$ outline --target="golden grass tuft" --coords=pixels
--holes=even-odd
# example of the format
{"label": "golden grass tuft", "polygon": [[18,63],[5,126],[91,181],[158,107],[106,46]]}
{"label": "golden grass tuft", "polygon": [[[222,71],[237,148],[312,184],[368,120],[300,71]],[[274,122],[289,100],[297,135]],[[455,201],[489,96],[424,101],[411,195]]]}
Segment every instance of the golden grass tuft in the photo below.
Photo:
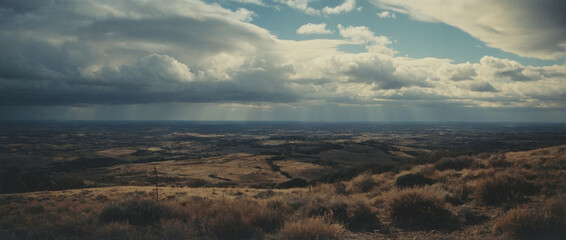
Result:
{"label": "golden grass tuft", "polygon": [[495,224],[493,229],[495,233],[499,233],[503,235],[507,238],[520,239],[563,239],[566,234],[566,198],[560,199],[553,199],[547,202],[546,206],[539,207],[515,208],[495,220]]}
{"label": "golden grass tuft", "polygon": [[342,223],[348,229],[353,231],[372,230],[379,228],[381,225],[377,215],[377,210],[372,206],[367,198],[357,195],[348,196],[336,195],[330,195],[318,194],[320,195],[313,196],[308,203],[299,210],[299,214],[305,218],[319,216],[323,216],[328,217],[339,223]]}
{"label": "golden grass tuft", "polygon": [[510,202],[520,202],[524,196],[536,194],[540,191],[539,187],[531,181],[527,181],[525,178],[525,173],[521,173],[510,171],[495,173],[493,176],[487,176],[477,181],[473,194],[476,200],[486,205],[499,205]]}
{"label": "golden grass tuft", "polygon": [[370,191],[375,187],[376,187],[377,183],[376,179],[369,173],[363,173],[351,179],[346,187],[346,191],[349,193],[366,193]]}
{"label": "golden grass tuft", "polygon": [[447,193],[437,185],[417,188],[394,189],[382,195],[386,207],[389,214],[390,219],[394,225],[403,228],[430,229],[450,229],[456,227],[457,223],[457,219],[453,213],[449,211],[444,200]]}
{"label": "golden grass tuft", "polygon": [[341,224],[334,223],[326,217],[321,216],[317,216],[298,220],[299,221],[286,221],[282,229],[276,234],[276,239],[285,240],[311,240],[334,239],[341,239],[346,236],[347,232]]}

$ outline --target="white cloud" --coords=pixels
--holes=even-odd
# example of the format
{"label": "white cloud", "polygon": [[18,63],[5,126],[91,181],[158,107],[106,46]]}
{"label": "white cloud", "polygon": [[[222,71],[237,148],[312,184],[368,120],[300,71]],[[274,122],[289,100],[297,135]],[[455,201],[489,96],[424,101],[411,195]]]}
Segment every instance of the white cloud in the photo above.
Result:
{"label": "white cloud", "polygon": [[243,21],[248,22],[252,21],[254,16],[258,16],[252,11],[248,10],[244,8],[239,8],[235,13],[241,17],[239,18]]}
{"label": "white cloud", "polygon": [[371,0],[371,2],[382,8],[410,15],[414,19],[431,22],[442,22],[460,29],[485,42],[488,46],[501,49],[525,57],[534,57],[544,59],[558,59],[566,56],[566,16],[563,11],[566,7],[566,1],[544,0],[539,1],[523,0],[507,0],[495,1],[487,0],[463,1],[433,0],[429,1],[411,0],[404,1],[390,0]]}
{"label": "white cloud", "polygon": [[335,7],[324,7],[322,10],[323,13],[328,14],[340,14],[345,12],[349,12],[355,9],[356,5],[356,0],[345,0],[343,3]]}
{"label": "white cloud", "polygon": [[379,18],[391,18],[396,19],[396,15],[395,14],[388,11],[384,11],[382,12],[378,12],[377,14]]}
{"label": "white cloud", "polygon": [[290,7],[304,12],[311,15],[316,15],[320,14],[320,10],[315,9],[308,6],[309,2],[311,2],[314,0],[274,0],[276,1],[285,4]]}
{"label": "white cloud", "polygon": [[[511,107],[564,108],[566,67],[557,65],[541,67],[526,66],[514,61],[487,56],[476,62],[455,64],[450,59],[427,58],[419,59],[396,56],[387,37],[378,35],[365,26],[338,26],[341,39],[320,39],[300,41],[278,39],[266,30],[247,22],[251,14],[243,10],[232,11],[215,4],[210,5],[198,0],[172,0],[166,5],[158,2],[83,0],[80,5],[73,3],[35,6],[22,8],[0,16],[0,43],[3,47],[3,56],[0,60],[0,105],[13,105],[140,104],[170,102],[197,103],[284,104],[293,107],[304,105],[344,104],[350,106],[398,105],[413,106],[420,104],[459,107]],[[364,46],[366,50],[360,53],[347,53],[339,49],[342,44]],[[317,29],[310,32],[328,32],[325,24],[311,24]],[[22,17],[23,12],[34,17]]]}
{"label": "white cloud", "polygon": [[338,27],[340,31],[340,35],[344,37],[360,43],[363,42],[372,42],[376,40],[376,38],[374,34],[368,27],[364,26],[360,26],[356,27],[352,26],[344,27],[340,24],[339,23]]}
{"label": "white cloud", "polygon": [[230,0],[232,1],[242,3],[249,4],[253,4],[261,6],[266,6],[266,4],[260,0]]}
{"label": "white cloud", "polygon": [[364,26],[356,26],[358,27],[351,26],[345,27],[340,24],[339,23],[338,28],[341,36],[345,38],[349,39],[355,44],[365,44],[368,51],[373,52],[378,52],[389,55],[394,55],[396,52],[388,46],[392,43],[387,37],[383,36],[376,36],[368,27]]}
{"label": "white cloud", "polygon": [[324,23],[318,24],[308,23],[299,27],[296,31],[296,33],[301,34],[330,34],[334,32],[326,28],[326,24]]}

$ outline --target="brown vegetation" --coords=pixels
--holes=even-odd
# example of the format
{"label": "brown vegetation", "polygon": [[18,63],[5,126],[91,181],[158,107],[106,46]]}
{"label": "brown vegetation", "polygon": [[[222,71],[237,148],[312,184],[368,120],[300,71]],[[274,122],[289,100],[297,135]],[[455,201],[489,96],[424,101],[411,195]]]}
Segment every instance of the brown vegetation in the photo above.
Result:
{"label": "brown vegetation", "polygon": [[284,189],[210,188],[207,182],[191,179],[182,180],[200,188],[174,187],[160,187],[160,200],[156,202],[152,187],[112,187],[10,194],[0,194],[0,237],[4,239],[137,239],[343,239],[374,238],[463,239],[491,239],[499,237],[510,239],[559,239],[566,234],[566,199],[564,195],[566,170],[563,166],[566,160],[560,153],[560,146],[541,151],[444,158],[439,161],[416,165],[410,164],[380,173],[365,172],[346,181],[313,184],[309,187]]}
{"label": "brown vegetation", "polygon": [[506,238],[527,239],[563,239],[566,234],[566,198],[548,199],[543,207],[538,207],[516,208],[511,210],[499,218],[495,219],[494,231],[497,233],[502,233]]}
{"label": "brown vegetation", "polygon": [[310,240],[333,239],[341,239],[346,236],[346,231],[342,225],[335,223],[322,216],[314,217],[303,219],[296,221],[287,221],[281,231],[277,234],[276,239],[287,240]]}
{"label": "brown vegetation", "polygon": [[395,189],[384,194],[383,197],[391,220],[396,226],[404,228],[433,229],[447,229],[457,227],[457,218],[452,212],[447,209],[446,204],[444,200],[446,195],[444,191],[437,186],[434,187],[423,187],[415,188]]}

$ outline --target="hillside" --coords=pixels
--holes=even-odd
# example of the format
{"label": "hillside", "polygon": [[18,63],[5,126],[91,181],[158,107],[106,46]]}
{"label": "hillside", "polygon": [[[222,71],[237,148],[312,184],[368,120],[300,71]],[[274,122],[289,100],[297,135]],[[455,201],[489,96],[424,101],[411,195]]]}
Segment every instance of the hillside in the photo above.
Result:
{"label": "hillside", "polygon": [[[558,239],[565,234],[566,218],[566,145],[531,150],[501,153],[482,153],[469,156],[448,157],[421,164],[401,164],[394,168],[377,173],[365,172],[349,180],[330,183],[317,183],[308,187],[277,190],[239,187],[248,185],[250,180],[240,177],[250,173],[237,170],[231,175],[218,170],[218,178],[229,176],[234,183],[229,188],[205,187],[193,188],[177,184],[165,184],[159,188],[159,202],[155,200],[155,186],[115,186],[68,190],[7,194],[0,195],[0,207],[2,239],[190,239],[194,238],[215,239],[313,239],[317,238],[358,239],[393,238],[398,239],[489,239],[497,238],[524,239],[538,238]],[[258,164],[253,156],[239,155],[232,160],[214,164],[214,168],[222,168],[223,164],[230,164],[228,169],[246,165],[260,172],[269,166]],[[195,171],[195,176],[198,169],[188,170],[167,161],[145,165],[145,167],[157,166],[162,172],[176,176],[181,173]],[[293,174],[308,169],[311,165],[285,165],[284,160],[276,160],[277,166]],[[143,172],[144,165],[124,165],[122,171]],[[281,176],[264,175],[276,179]]]}

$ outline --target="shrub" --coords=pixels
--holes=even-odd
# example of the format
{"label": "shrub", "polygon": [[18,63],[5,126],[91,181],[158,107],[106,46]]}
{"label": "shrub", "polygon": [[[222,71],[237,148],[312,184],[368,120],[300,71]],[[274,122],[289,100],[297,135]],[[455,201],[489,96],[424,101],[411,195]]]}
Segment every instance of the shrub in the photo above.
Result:
{"label": "shrub", "polygon": [[506,158],[505,154],[501,153],[499,153],[494,155],[489,159],[488,164],[488,166],[494,168],[504,168],[509,167],[514,164],[506,160]]}
{"label": "shrub", "polygon": [[106,223],[115,222],[119,222],[126,221],[127,217],[124,209],[118,204],[110,204],[105,207],[101,212],[99,216],[99,218],[102,222]]}
{"label": "shrub", "polygon": [[294,178],[290,180],[279,184],[278,187],[279,188],[283,189],[294,188],[299,188],[306,187],[308,184],[306,180],[299,178]]}
{"label": "shrub", "polygon": [[395,182],[397,186],[402,188],[405,187],[412,187],[419,186],[430,185],[435,183],[435,180],[426,177],[421,174],[418,174],[411,173],[403,175],[397,177]]}
{"label": "shrub", "polygon": [[458,171],[471,167],[473,163],[473,159],[471,157],[465,156],[459,156],[461,157],[451,158],[443,158],[440,160],[435,164],[435,168],[442,171],[444,170],[451,169],[458,170]]}
{"label": "shrub", "polygon": [[475,209],[468,205],[464,205],[459,209],[458,214],[462,219],[464,223],[468,225],[472,225],[480,223],[489,220],[490,218],[482,213],[482,212],[476,209]]}
{"label": "shrub", "polygon": [[347,195],[348,194],[347,187],[343,182],[339,182],[334,184],[334,192],[337,194],[343,195]]}
{"label": "shrub", "polygon": [[393,224],[400,227],[405,227],[421,229],[448,229],[457,226],[457,219],[446,207],[443,199],[445,194],[439,189],[434,187],[426,187],[424,188],[418,188],[396,189],[384,194],[385,204],[390,217]]}
{"label": "shrub", "polygon": [[498,205],[513,201],[519,201],[523,195],[531,195],[539,192],[539,187],[523,179],[519,176],[515,176],[508,173],[501,173],[490,177],[486,177],[482,179],[478,180],[477,184],[474,190],[474,197],[480,202],[486,205]]}
{"label": "shrub", "polygon": [[152,201],[147,200],[137,201],[130,200],[119,204],[111,204],[105,207],[100,214],[99,217],[100,220],[105,223],[114,222],[122,222],[126,221],[133,225],[144,226],[150,225],[159,222],[162,217],[167,213],[166,208]]}
{"label": "shrub", "polygon": [[254,198],[265,199],[270,198],[274,196],[275,196],[275,192],[273,192],[273,191],[269,189],[261,192],[260,192],[254,196]]}
{"label": "shrub", "polygon": [[366,198],[360,197],[352,198],[348,204],[345,218],[338,219],[345,223],[347,228],[353,231],[364,231],[373,230],[378,228],[382,225],[377,216],[377,210],[369,204],[369,202]]}
{"label": "shrub", "polygon": [[209,185],[210,183],[205,180],[201,179],[187,179],[186,184],[187,187],[195,188],[202,187]]}
{"label": "shrub", "polygon": [[348,193],[365,193],[371,191],[377,184],[372,175],[368,173],[364,173],[352,179],[346,189]]}
{"label": "shrub", "polygon": [[287,240],[285,239],[294,240],[308,240],[331,239],[342,239],[346,235],[346,231],[342,225],[336,223],[332,223],[328,218],[318,216],[320,217],[314,217],[303,219],[296,221],[287,221],[277,235],[277,239]]}
{"label": "shrub", "polygon": [[264,232],[274,232],[280,228],[283,224],[284,216],[282,212],[266,206],[265,202],[261,202],[246,200],[217,199],[219,200],[205,200],[189,204],[189,224],[198,227],[196,234],[200,236],[206,236],[219,239],[244,239],[257,238],[262,236]]}
{"label": "shrub", "polygon": [[518,209],[513,209],[504,215],[496,219],[494,227],[494,232],[503,234],[506,238],[525,239],[562,239],[566,234],[566,201],[563,199],[549,202],[545,207]]}
{"label": "shrub", "polygon": [[301,210],[306,217],[325,216],[330,218],[340,223],[343,223],[345,227],[352,231],[371,230],[378,228],[381,224],[377,216],[377,210],[369,204],[369,201],[365,198],[360,196],[354,197],[350,197],[331,195],[326,196],[318,196],[314,198],[307,204]]}
{"label": "shrub", "polygon": [[175,240],[192,239],[191,237],[193,230],[189,225],[178,219],[171,219],[163,222],[159,230],[160,236],[157,238],[160,239]]}

